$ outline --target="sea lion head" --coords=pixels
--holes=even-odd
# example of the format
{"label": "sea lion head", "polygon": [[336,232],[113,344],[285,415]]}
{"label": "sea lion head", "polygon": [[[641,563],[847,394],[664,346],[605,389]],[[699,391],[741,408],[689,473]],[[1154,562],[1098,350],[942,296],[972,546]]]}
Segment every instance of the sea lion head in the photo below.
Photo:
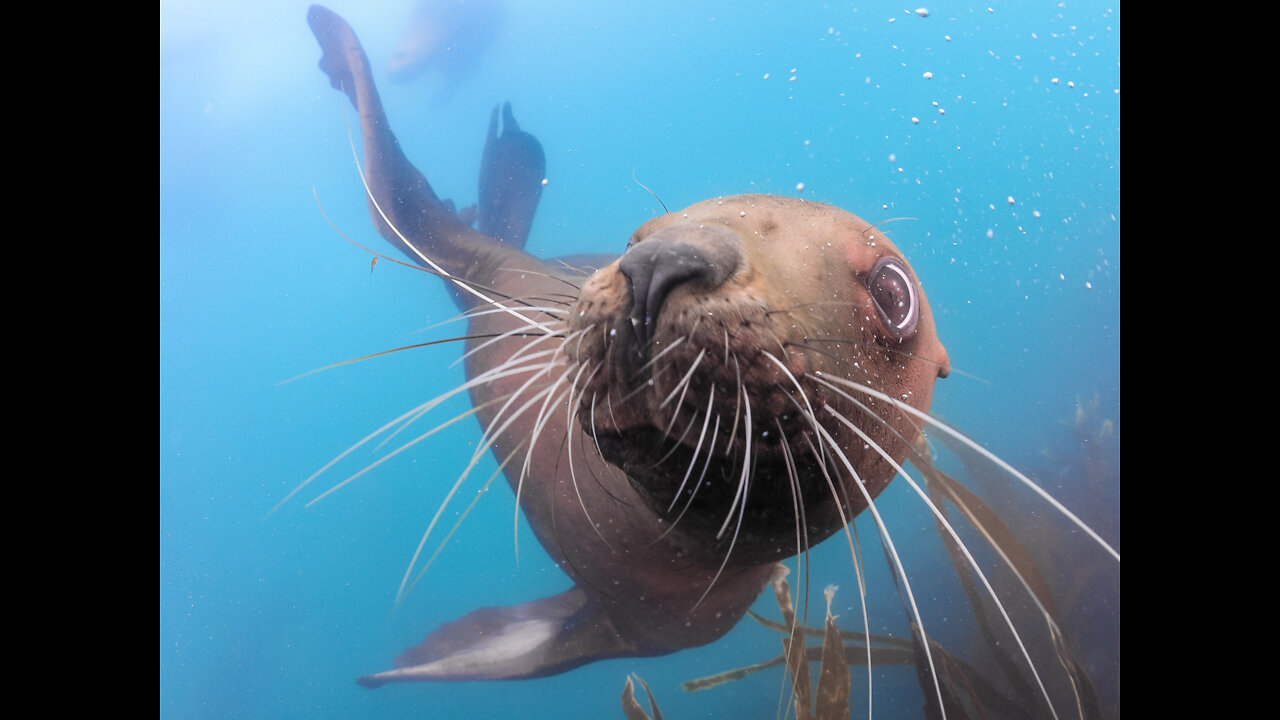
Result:
{"label": "sea lion head", "polygon": [[927,299],[907,261],[879,230],[852,214],[824,204],[772,196],[748,195],[709,200],[647,222],[631,236],[625,255],[587,279],[571,312],[564,350],[577,365],[578,417],[607,460],[622,469],[659,516],[714,546],[730,528],[737,534],[735,545],[758,560],[795,554],[800,533],[807,548],[843,526],[886,486],[920,432],[918,422],[889,402],[853,387],[864,386],[923,411],[928,409],[935,379],[947,375],[950,361],[937,335]]}

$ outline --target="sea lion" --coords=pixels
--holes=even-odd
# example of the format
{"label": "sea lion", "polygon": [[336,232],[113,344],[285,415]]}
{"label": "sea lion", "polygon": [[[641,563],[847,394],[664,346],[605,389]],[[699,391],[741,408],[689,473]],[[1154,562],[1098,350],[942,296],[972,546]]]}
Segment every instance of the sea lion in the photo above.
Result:
{"label": "sea lion", "polygon": [[[396,681],[530,678],[552,674],[607,657],[659,655],[711,642],[734,626],[777,570],[777,561],[803,551],[846,526],[891,481],[920,431],[917,414],[928,410],[934,381],[950,370],[924,291],[903,255],[872,224],[830,205],[772,196],[746,195],[709,200],[646,222],[630,237],[624,253],[588,277],[522,251],[523,237],[493,238],[463,222],[404,155],[384,114],[364,52],[349,25],[330,10],[314,5],[307,18],[324,52],[320,66],[358,109],[371,214],[380,235],[454,284],[456,301],[470,314],[466,360],[469,391],[484,433],[477,456],[491,448],[542,546],[576,583],[566,593],[522,605],[477,610],[436,630],[396,660],[396,669],[359,678],[369,688]],[[496,211],[507,227],[526,227],[536,205],[535,173],[507,173]]]}
{"label": "sea lion", "polygon": [[400,39],[393,51],[387,66],[391,81],[401,83],[410,82],[431,71],[439,74],[443,81],[440,97],[447,97],[463,81],[473,73],[503,28],[505,9],[503,0],[468,0],[464,2],[432,0],[418,0],[413,10],[404,23]]}

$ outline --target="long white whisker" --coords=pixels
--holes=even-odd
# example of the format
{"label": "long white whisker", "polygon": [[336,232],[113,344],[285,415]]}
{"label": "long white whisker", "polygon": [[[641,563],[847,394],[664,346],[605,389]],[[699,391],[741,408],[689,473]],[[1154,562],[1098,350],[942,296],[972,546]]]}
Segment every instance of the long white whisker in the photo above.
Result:
{"label": "long white whisker", "polygon": [[[707,410],[697,444],[697,448],[701,449],[712,414],[712,408],[714,404],[715,385],[713,383],[710,393]],[[698,456],[698,450],[695,450],[693,456],[690,460],[690,465],[667,510],[668,514],[673,508],[681,494],[682,494],[694,467]]]}
{"label": "long white whisker", "polygon": [[[487,441],[483,442],[474,454],[471,460],[447,494],[429,524],[412,556],[397,592],[396,601],[397,605],[403,601],[407,583],[427,540],[445,509],[469,474],[488,450],[497,440],[511,423],[515,421],[527,407],[552,392],[553,388],[544,388],[539,391],[497,431],[487,434]],[[535,438],[530,438],[529,442],[534,442]]]}
{"label": "long white whisker", "polygon": [[818,423],[817,428],[833,452],[844,465],[865,500],[867,509],[871,512],[884,543],[889,552],[901,580],[922,638],[922,642],[936,691],[940,711],[944,720],[946,715],[938,673],[929,647],[928,638],[910,583],[895,546],[885,524],[871,496],[857,472],[835,440],[822,425]]}
{"label": "long white whisker", "polygon": [[446,546],[448,542],[460,527],[479,500],[487,491],[495,479],[500,475],[507,465],[523,447],[522,441],[505,458],[463,511],[440,543],[436,550],[424,564],[406,590],[406,595],[412,592],[417,583],[425,576],[426,572]]}
{"label": "long white whisker", "polygon": [[702,470],[698,479],[694,485],[689,497],[678,516],[672,522],[668,528],[654,542],[662,539],[673,530],[690,508],[702,484],[713,457],[714,447],[718,438],[718,429],[720,425],[720,418],[718,414],[711,435],[711,444],[708,449]]}
{"label": "long white whisker", "polygon": [[740,367],[736,354],[733,358],[735,370],[737,393],[735,400],[735,406],[733,418],[733,424],[729,436],[729,440],[724,454],[728,456],[732,450],[738,427],[739,412],[741,408],[742,400],[746,393],[742,385]]}
{"label": "long white whisker", "polygon": [[383,210],[368,183],[353,140],[349,136],[349,141],[357,171],[371,203],[386,224],[410,251],[443,277],[448,279],[461,289],[475,296],[487,304],[496,308],[504,308],[511,315],[527,325],[548,332],[554,331],[542,324],[525,317],[505,305],[500,301],[492,299],[478,290],[470,283],[447,272],[410,242],[391,221]]}
{"label": "long white whisker", "polygon": [[[873,678],[869,618],[867,603],[867,592],[860,555],[855,548],[854,527],[851,532],[851,519],[846,516],[845,509],[848,502],[838,490],[826,466],[826,453],[818,449],[810,438],[805,435],[804,439],[816,461],[829,488],[836,505],[848,543],[859,589],[859,594],[866,642],[868,689],[868,718],[872,718],[872,696]],[[822,441],[821,434],[817,440]]]}
{"label": "long white whisker", "polygon": [[639,367],[636,372],[641,373],[645,372],[659,360],[680,345],[686,338],[682,336],[675,340],[665,348],[654,356],[648,361]]}
{"label": "long white whisker", "polygon": [[906,403],[864,385],[838,377],[825,375],[819,371],[814,374],[823,377],[890,403],[902,410],[919,418],[961,442],[1009,473],[1041,497],[1095,541],[1119,562],[1120,554],[1091,528],[1061,503],[1023,474],[979,444],[926,413],[922,412]]}
{"label": "long white whisker", "polygon": [[582,498],[574,466],[573,455],[574,417],[576,413],[576,405],[573,401],[573,391],[577,386],[577,382],[588,365],[583,365],[580,369],[569,389],[569,395],[568,402],[569,408],[566,426],[567,430],[566,445],[571,482],[580,505],[590,525],[596,530],[596,534],[605,542],[607,546],[612,547],[604,537],[592,519]]}
{"label": "long white whisker", "polygon": [[704,348],[699,354],[686,373],[663,401],[659,404],[659,408],[665,408],[675,396],[677,392],[681,392],[681,401],[677,403],[677,407],[682,404],[684,396],[683,390],[687,390],[689,383],[691,377],[706,353]]}
{"label": "long white whisker", "polygon": [[1013,622],[993,587],[965,544],[942,513],[914,480],[890,454],[882,448],[854,423],[828,405],[824,408],[840,422],[852,430],[883,459],[887,461],[903,478],[932,512],[936,520],[942,525],[964,555],[973,571],[980,579],[996,606],[1013,636],[1029,667],[1054,718],[1058,717],[1048,692]]}
{"label": "long white whisker", "polygon": [[[724,533],[732,519],[734,509],[738,507],[740,501],[744,509],[746,504],[745,495],[748,487],[751,461],[752,421],[749,396],[748,398],[744,388],[741,392],[745,407],[745,448],[742,458],[742,471],[735,495],[727,516],[716,536],[718,540]],[[739,518],[739,525],[741,520],[741,512]]]}
{"label": "long white whisker", "polygon": [[[746,431],[748,436],[746,450],[743,456],[743,473],[739,485],[739,494],[741,498],[741,503],[739,507],[738,520],[723,561],[707,588],[692,608],[696,610],[711,591],[729,561],[738,536],[745,513],[749,488],[750,446],[751,420],[749,398],[744,398],[746,406]],[[717,535],[717,539],[724,533],[724,526]],[[732,517],[732,507],[729,516]]]}
{"label": "long white whisker", "polygon": [[768,351],[762,351],[762,354],[776,364],[792,383],[797,390],[804,403],[807,413],[806,415],[816,430],[817,420],[807,394],[796,378],[781,360]]}
{"label": "long white whisker", "polygon": [[305,507],[311,507],[377,467],[420,443],[433,435],[437,432],[461,420],[474,414],[484,407],[496,403],[500,398],[496,398],[487,403],[470,409],[433,428],[409,441],[336,484],[307,503]]}
{"label": "long white whisker", "polygon": [[[475,354],[490,346],[517,336],[528,334],[528,328],[517,327],[490,338],[469,349],[449,364],[453,367]],[[535,347],[549,338],[560,337],[560,334],[542,334],[519,347],[515,353],[508,359],[508,363],[516,360],[523,355],[530,354]],[[559,351],[558,346],[554,351]]]}

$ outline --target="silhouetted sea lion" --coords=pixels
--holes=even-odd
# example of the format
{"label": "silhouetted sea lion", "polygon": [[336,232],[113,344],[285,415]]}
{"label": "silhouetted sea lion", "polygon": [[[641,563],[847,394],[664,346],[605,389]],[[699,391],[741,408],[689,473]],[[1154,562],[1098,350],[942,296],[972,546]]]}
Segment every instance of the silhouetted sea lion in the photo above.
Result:
{"label": "silhouetted sea lion", "polygon": [[[907,260],[876,228],[852,214],[821,203],[763,195],[717,198],[653,219],[633,233],[621,258],[577,259],[602,268],[588,277],[563,263],[540,260],[522,251],[541,188],[542,153],[532,136],[520,132],[507,105],[500,137],[494,112],[484,158],[478,231],[435,195],[424,175],[405,157],[386,119],[363,51],[351,28],[333,12],[314,5],[307,18],[324,51],[320,66],[358,108],[371,213],[380,235],[454,284],[455,299],[470,314],[466,358],[469,391],[484,433],[472,462],[492,449],[542,546],[576,583],[567,593],[512,607],[483,608],[442,626],[397,659],[393,670],[359,678],[369,688],[396,681],[528,678],[554,674],[603,658],[664,654],[716,640],[736,624],[784,560],[824,540],[869,508],[898,564],[872,501],[899,471],[921,433],[935,380],[950,370],[927,300]],[[909,599],[912,591],[899,562],[898,571]]]}

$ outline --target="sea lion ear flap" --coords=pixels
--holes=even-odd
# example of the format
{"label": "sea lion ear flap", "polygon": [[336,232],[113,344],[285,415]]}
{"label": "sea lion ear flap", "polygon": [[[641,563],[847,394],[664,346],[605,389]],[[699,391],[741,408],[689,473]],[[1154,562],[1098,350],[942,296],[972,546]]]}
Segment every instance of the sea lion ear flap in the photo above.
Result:
{"label": "sea lion ear flap", "polygon": [[596,603],[581,588],[575,587],[565,593],[516,606],[481,608],[436,629],[419,645],[405,651],[395,662],[396,669],[359,678],[358,684],[373,689],[392,682],[482,680],[535,678],[559,673],[598,660],[635,654],[619,636],[612,623]]}

